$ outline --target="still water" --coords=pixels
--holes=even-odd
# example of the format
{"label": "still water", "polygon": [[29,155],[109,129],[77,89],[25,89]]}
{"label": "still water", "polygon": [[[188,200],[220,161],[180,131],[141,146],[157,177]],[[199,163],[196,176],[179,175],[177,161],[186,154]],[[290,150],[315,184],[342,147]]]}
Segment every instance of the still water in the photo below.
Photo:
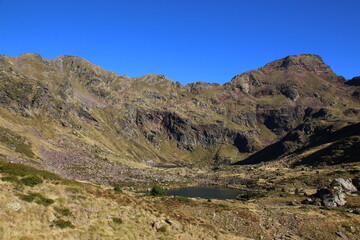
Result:
{"label": "still water", "polygon": [[224,199],[235,199],[236,196],[240,194],[244,194],[245,191],[236,189],[232,189],[224,187],[214,186],[197,186],[195,187],[190,187],[175,189],[171,189],[166,191],[166,194],[170,196],[179,196],[197,198],[195,197],[203,198]]}

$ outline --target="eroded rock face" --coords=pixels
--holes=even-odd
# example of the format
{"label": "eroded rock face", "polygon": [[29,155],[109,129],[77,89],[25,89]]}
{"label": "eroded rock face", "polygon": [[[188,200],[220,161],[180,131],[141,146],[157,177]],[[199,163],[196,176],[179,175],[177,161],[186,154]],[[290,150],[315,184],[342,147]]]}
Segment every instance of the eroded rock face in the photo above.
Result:
{"label": "eroded rock face", "polygon": [[221,123],[217,124],[200,125],[192,123],[191,121],[182,118],[177,114],[169,112],[160,112],[155,111],[151,112],[138,112],[136,122],[138,126],[142,131],[145,137],[156,146],[159,144],[158,137],[166,135],[169,140],[176,140],[178,143],[178,148],[192,151],[199,145],[205,148],[215,147],[225,143],[231,144],[237,147],[240,152],[251,152],[256,151],[257,147],[253,137],[259,134],[257,131],[238,131],[226,128]]}

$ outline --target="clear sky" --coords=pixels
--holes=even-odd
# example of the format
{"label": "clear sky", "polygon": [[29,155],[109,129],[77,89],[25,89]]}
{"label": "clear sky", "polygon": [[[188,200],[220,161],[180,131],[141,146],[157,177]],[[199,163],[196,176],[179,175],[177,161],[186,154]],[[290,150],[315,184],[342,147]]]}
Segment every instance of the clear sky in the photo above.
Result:
{"label": "clear sky", "polygon": [[296,54],[309,53],[321,55],[326,63],[338,74],[348,78],[360,75],[360,0],[354,0],[212,0],[37,0],[0,0],[0,55],[17,56],[26,52],[41,54],[45,58],[54,58],[60,55],[73,55],[85,58],[107,70],[134,77],[152,73],[163,74],[173,80],[185,84],[198,81],[225,83],[237,74],[260,67],[273,60]]}

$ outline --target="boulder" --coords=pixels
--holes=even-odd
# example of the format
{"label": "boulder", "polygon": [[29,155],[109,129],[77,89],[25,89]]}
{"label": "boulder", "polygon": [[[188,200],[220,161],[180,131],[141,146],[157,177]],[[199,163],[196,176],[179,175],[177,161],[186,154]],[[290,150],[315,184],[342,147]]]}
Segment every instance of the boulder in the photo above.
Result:
{"label": "boulder", "polygon": [[353,192],[357,191],[357,188],[354,186],[353,181],[352,179],[348,178],[338,178],[334,180],[331,185],[337,186],[337,185],[347,194],[351,194]]}
{"label": "boulder", "polygon": [[345,195],[345,194],[343,191],[335,189],[320,189],[317,193],[312,196],[321,200],[321,205],[328,207],[337,207],[342,206],[346,204]]}
{"label": "boulder", "polygon": [[17,212],[21,210],[22,206],[21,205],[19,202],[11,202],[6,205],[6,206],[11,209]]}

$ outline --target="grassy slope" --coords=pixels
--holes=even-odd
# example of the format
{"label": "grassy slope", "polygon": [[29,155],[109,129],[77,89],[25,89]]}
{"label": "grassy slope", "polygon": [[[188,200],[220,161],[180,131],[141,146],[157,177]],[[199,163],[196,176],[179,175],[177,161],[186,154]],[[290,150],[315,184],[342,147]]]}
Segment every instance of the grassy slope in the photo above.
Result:
{"label": "grassy slope", "polygon": [[[336,232],[340,231],[350,239],[358,239],[360,235],[359,221],[360,215],[348,213],[340,210],[301,206],[286,206],[287,201],[300,202],[304,197],[296,195],[289,195],[282,197],[269,197],[249,202],[244,202],[233,200],[214,200],[210,202],[205,199],[190,199],[166,197],[152,197],[147,195],[126,191],[119,193],[108,187],[84,182],[66,181],[56,175],[17,164],[12,164],[1,162],[0,174],[4,180],[9,177],[21,179],[27,176],[39,176],[45,181],[31,188],[19,182],[0,181],[0,239],[175,239],[271,239],[275,238],[296,239],[337,239]],[[36,195],[35,199],[26,201],[23,196]],[[359,197],[351,199],[353,205],[360,204]],[[153,227],[154,222],[164,227],[157,230]],[[48,198],[54,201],[43,201]]]}

